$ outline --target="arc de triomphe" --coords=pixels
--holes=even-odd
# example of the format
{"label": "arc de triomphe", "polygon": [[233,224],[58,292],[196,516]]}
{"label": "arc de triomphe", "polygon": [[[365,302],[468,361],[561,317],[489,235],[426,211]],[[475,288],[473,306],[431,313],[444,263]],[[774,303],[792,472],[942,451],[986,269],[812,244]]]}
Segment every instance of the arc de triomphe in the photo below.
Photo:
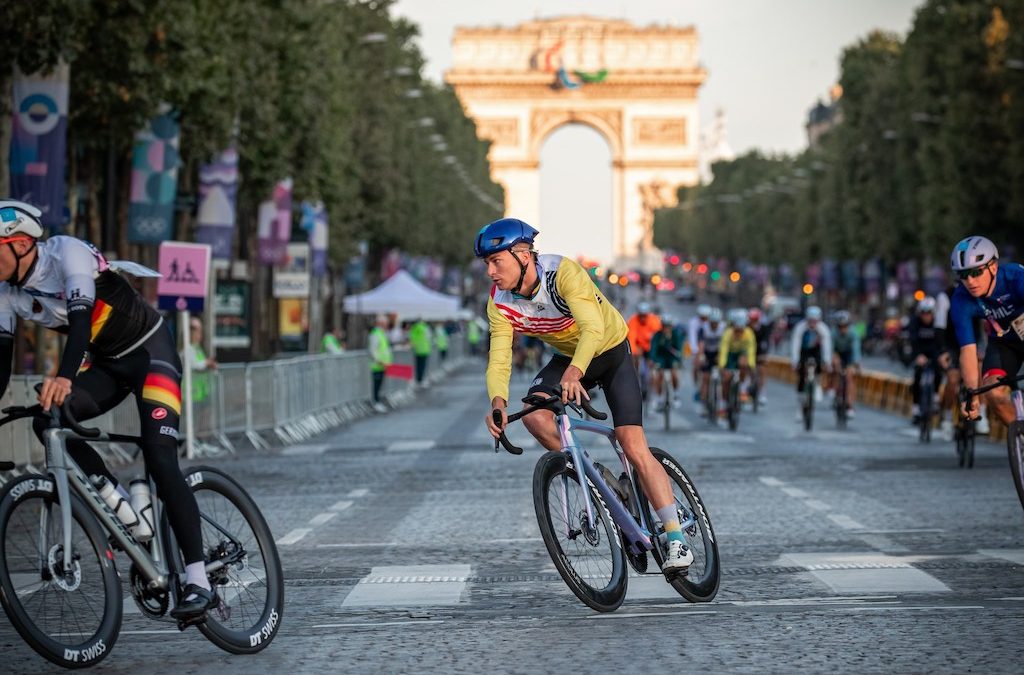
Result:
{"label": "arc de triomphe", "polygon": [[475,120],[479,137],[492,141],[489,156],[492,178],[506,189],[505,212],[543,227],[539,217],[539,155],[545,139],[563,124],[587,124],[606,138],[612,154],[613,251],[617,265],[634,264],[651,267],[661,262],[652,244],[653,209],[675,204],[677,187],[698,183],[699,134],[697,93],[707,74],[698,63],[698,35],[694,27],[637,27],[626,21],[583,17],[568,17],[525,22],[515,27],[457,28],[453,38],[453,67],[445,74],[469,115]]}

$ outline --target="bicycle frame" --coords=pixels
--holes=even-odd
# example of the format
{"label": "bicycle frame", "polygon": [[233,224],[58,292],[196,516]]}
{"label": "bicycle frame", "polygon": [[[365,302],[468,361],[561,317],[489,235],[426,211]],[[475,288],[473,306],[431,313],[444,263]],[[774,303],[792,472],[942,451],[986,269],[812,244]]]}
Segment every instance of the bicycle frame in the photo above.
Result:
{"label": "bicycle frame", "polygon": [[[627,543],[633,553],[649,551],[654,547],[651,528],[644,510],[640,510],[640,520],[635,519],[624,506],[618,496],[605,481],[584,448],[579,442],[575,432],[581,431],[605,436],[617,454],[630,481],[633,500],[640,505],[639,491],[632,477],[632,468],[624,452],[617,442],[613,428],[587,420],[578,419],[564,413],[555,415],[562,446],[562,452],[568,454],[582,486],[585,479],[598,490],[607,507],[608,512],[625,537]],[[596,527],[595,509],[589,490],[582,489],[589,527]],[[568,525],[570,521],[568,511],[568,477],[562,477],[562,505],[564,520]],[[680,525],[684,529],[697,522],[692,517]]]}

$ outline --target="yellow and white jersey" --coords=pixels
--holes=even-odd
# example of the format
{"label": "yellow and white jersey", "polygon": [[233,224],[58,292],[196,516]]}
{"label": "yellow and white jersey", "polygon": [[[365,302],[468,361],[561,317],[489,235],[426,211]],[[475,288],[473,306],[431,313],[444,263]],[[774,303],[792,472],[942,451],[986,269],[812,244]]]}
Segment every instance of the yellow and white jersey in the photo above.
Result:
{"label": "yellow and white jersey", "polygon": [[537,271],[540,282],[533,296],[529,298],[492,288],[487,310],[491,337],[487,377],[489,398],[500,397],[508,401],[508,384],[511,371],[511,351],[514,332],[537,337],[571,359],[571,364],[585,372],[594,357],[621,343],[627,336],[627,326],[621,315],[602,294],[586,272],[577,262],[559,255],[545,254],[537,257]]}

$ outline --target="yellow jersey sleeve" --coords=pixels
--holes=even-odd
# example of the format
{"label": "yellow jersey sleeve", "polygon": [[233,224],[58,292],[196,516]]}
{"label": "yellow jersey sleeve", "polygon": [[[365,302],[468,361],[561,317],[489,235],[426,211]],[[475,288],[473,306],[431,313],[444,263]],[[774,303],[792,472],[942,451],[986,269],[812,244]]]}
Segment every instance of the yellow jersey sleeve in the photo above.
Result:
{"label": "yellow jersey sleeve", "polygon": [[498,396],[508,403],[512,356],[513,328],[509,321],[497,310],[493,298],[489,298],[487,306],[487,312],[490,328],[490,345],[486,375],[486,381],[489,401]]}
{"label": "yellow jersey sleeve", "polygon": [[570,365],[575,366],[585,373],[595,355],[604,351],[625,339],[627,331],[625,321],[615,308],[604,298],[587,273],[578,263],[565,257],[558,266],[556,284],[559,295],[564,299],[579,330],[578,343],[575,348]]}
{"label": "yellow jersey sleeve", "polygon": [[748,366],[754,367],[756,363],[756,336],[751,328],[747,327],[744,332],[744,340],[746,349]]}
{"label": "yellow jersey sleeve", "polygon": [[730,329],[726,329],[720,340],[718,356],[718,366],[719,370],[724,370],[727,363],[727,357],[731,350],[732,340],[732,335],[733,331]]}

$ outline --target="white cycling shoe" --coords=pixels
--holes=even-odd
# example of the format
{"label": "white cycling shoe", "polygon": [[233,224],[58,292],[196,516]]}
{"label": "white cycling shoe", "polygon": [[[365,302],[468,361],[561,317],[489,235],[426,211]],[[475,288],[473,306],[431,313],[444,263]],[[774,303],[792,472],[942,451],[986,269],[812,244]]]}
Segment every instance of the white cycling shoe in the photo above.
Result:
{"label": "white cycling shoe", "polygon": [[693,563],[694,559],[693,553],[690,550],[683,542],[677,540],[669,541],[666,557],[662,567],[662,571],[667,574],[675,574],[683,572]]}

